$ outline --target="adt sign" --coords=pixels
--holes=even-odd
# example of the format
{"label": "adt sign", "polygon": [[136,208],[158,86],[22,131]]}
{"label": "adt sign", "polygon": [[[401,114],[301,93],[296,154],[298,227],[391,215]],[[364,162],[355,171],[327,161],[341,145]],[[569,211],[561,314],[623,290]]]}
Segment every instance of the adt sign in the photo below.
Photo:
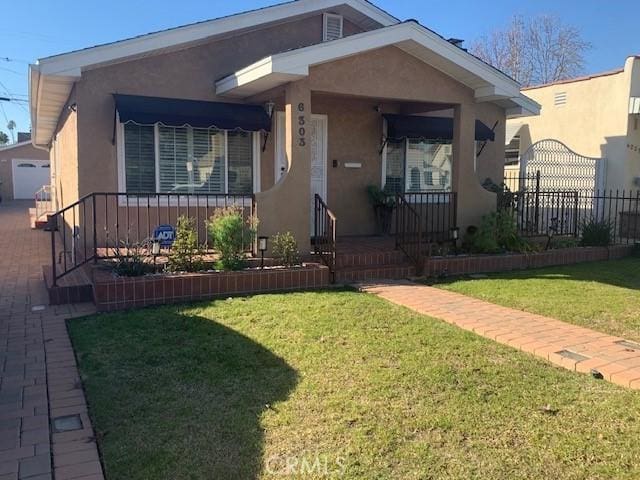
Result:
{"label": "adt sign", "polygon": [[175,230],[173,226],[167,224],[163,224],[156,227],[153,234],[154,239],[159,240],[162,248],[167,248],[171,247],[174,241],[175,237]]}

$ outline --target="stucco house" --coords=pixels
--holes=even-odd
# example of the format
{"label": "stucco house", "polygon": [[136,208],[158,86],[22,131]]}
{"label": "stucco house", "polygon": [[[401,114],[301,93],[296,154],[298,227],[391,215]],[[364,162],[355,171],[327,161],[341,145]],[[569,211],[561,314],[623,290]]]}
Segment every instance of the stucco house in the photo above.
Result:
{"label": "stucco house", "polygon": [[[507,169],[519,169],[520,159],[534,143],[549,139],[557,140],[581,156],[603,160],[596,162],[601,165],[596,171],[595,188],[611,190],[637,190],[640,186],[640,56],[631,56],[626,59],[623,67],[612,71],[523,89],[523,93],[541,105],[540,114],[507,120],[506,151]],[[571,175],[573,167],[567,165],[567,175]]]}
{"label": "stucco house", "polygon": [[401,21],[365,0],[300,0],[45,58],[30,67],[30,102],[34,145],[49,150],[58,209],[92,192],[182,192],[255,195],[260,236],[289,230],[295,234],[302,251],[309,251],[313,232],[315,194],[319,195],[337,217],[337,235],[369,235],[375,232],[375,218],[366,193],[367,185],[390,186],[397,192],[440,191],[457,192],[457,219],[461,228],[479,221],[481,215],[495,209],[495,195],[481,187],[481,180],[502,178],[506,119],[510,115],[537,114],[540,106],[522,93],[516,81],[468,53],[457,41],[446,39],[413,20]]}

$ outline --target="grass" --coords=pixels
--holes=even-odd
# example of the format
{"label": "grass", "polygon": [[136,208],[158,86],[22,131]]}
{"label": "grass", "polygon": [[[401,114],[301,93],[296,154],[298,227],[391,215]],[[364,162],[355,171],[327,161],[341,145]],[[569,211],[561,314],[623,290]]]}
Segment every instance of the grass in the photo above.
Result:
{"label": "grass", "polygon": [[253,297],[101,315],[72,320],[69,325],[108,479],[282,478],[287,471],[292,478],[469,479],[525,478],[529,479],[640,478],[640,394],[552,366],[536,358],[368,295],[347,290]]}
{"label": "grass", "polygon": [[435,286],[498,304],[555,318],[610,334],[640,341],[640,257],[629,257],[619,260],[589,263],[489,275],[486,279],[460,279]]}

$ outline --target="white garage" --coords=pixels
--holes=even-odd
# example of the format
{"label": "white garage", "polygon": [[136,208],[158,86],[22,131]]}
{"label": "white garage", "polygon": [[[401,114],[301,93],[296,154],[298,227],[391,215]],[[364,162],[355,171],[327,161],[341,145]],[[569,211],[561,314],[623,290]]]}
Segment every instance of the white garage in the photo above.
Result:
{"label": "white garage", "polygon": [[50,164],[49,160],[12,159],[12,167],[13,195],[14,199],[33,199],[35,192],[43,186],[50,184]]}

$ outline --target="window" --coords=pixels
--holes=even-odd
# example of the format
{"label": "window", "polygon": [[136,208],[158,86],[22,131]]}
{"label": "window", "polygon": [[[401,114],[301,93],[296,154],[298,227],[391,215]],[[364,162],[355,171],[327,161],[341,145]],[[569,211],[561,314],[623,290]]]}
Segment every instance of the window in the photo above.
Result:
{"label": "window", "polygon": [[328,13],[324,13],[323,16],[323,41],[329,41],[338,39],[342,38],[343,34],[343,17],[340,15]]}
{"label": "window", "polygon": [[520,136],[516,135],[505,148],[505,165],[514,165],[518,163],[520,155]]}
{"label": "window", "polygon": [[219,130],[211,128],[171,127],[158,124],[154,126],[143,126],[132,123],[128,123],[123,126],[124,169],[126,192],[194,193],[249,194],[254,192],[254,146],[258,135],[252,132]]}
{"label": "window", "polygon": [[451,190],[452,146],[450,142],[446,142],[434,140],[414,139],[405,139],[403,140],[388,140],[386,148],[385,188],[394,192],[420,192],[434,190]]}

